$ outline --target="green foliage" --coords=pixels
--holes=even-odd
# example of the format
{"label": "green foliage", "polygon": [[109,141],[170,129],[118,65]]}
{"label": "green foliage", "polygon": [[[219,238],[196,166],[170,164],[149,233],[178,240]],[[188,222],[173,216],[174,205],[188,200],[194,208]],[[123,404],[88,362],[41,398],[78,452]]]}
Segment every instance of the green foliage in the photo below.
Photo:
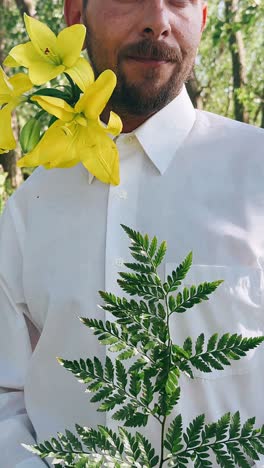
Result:
{"label": "green foliage", "polygon": [[0,166],[0,214],[1,214],[4,208],[5,203],[7,199],[7,195],[6,184],[7,173],[3,171],[3,169],[1,165]]}
{"label": "green foliage", "polygon": [[9,196],[13,193],[14,189],[12,188],[11,183],[9,179],[7,179],[7,175],[9,175],[5,172],[4,171],[2,166],[0,163],[0,216],[3,211],[5,204]]}
{"label": "green foliage", "polygon": [[39,20],[45,23],[52,29],[55,34],[58,34],[65,26],[64,16],[63,11],[63,7],[64,3],[63,0],[45,0],[45,2],[40,0],[36,0],[35,5],[36,11],[36,15]]}
{"label": "green foliage", "polygon": [[[170,326],[174,313],[184,313],[196,304],[204,300],[219,287],[222,281],[208,282],[178,291],[191,266],[192,258],[190,253],[163,284],[157,270],[166,254],[166,242],[159,245],[155,236],[152,240],[123,225],[131,241],[130,251],[136,262],[125,265],[135,273],[120,273],[119,285],[132,296],[137,295],[138,300],[117,297],[111,293],[100,291],[104,303],[101,308],[113,315],[115,322],[86,318],[80,319],[116,357],[114,361],[107,355],[104,364],[97,357],[71,361],[59,359],[61,365],[87,386],[87,391],[93,394],[90,401],[98,404],[98,411],[107,412],[111,410],[113,419],[122,422],[117,434],[105,426],[99,426],[95,429],[76,426],[76,434],[66,430],[64,434],[59,433],[58,437],[28,448],[42,457],[54,457],[54,463],[62,467],[140,467],[169,466],[184,468],[191,459],[196,468],[213,467],[209,455],[214,454],[219,466],[226,468],[238,466],[245,468],[250,467],[248,459],[259,460],[258,454],[264,454],[264,426],[260,429],[254,429],[255,418],[248,419],[242,426],[239,413],[223,415],[216,423],[206,424],[205,415],[198,415],[184,431],[182,417],[179,413],[168,425],[168,417],[175,408],[180,398],[179,378],[182,371],[193,379],[192,368],[205,372],[222,369],[233,361],[244,357],[248,351],[260,345],[264,337],[245,338],[240,335],[226,333],[220,337],[215,333],[206,341],[203,332],[194,340],[190,337],[186,338],[182,347],[171,341]],[[125,428],[146,426],[150,418],[154,418],[160,425],[161,455],[156,454],[149,441],[139,432],[132,434]],[[126,368],[122,361],[129,362]]]}
{"label": "green foliage", "polygon": [[230,33],[240,31],[244,46],[245,82],[242,88],[237,91],[240,100],[245,106],[249,116],[249,123],[261,126],[263,117],[263,77],[264,69],[261,51],[263,50],[264,41],[263,37],[264,23],[264,2],[256,0],[241,0],[237,3],[237,10],[236,18],[232,18],[230,24],[227,23],[225,8],[226,1],[212,0],[208,3],[209,13],[206,28],[204,32],[195,68],[198,88],[200,90],[204,109],[227,117],[234,118],[234,96],[233,73],[231,59],[231,50],[229,46]]}

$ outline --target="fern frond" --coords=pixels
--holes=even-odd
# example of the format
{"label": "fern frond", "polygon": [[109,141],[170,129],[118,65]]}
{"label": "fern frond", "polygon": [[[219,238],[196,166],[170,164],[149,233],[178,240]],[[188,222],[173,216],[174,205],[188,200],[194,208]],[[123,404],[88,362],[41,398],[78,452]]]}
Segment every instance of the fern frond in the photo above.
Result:
{"label": "fern frond", "polygon": [[192,264],[192,252],[190,252],[179,266],[169,275],[167,277],[164,289],[165,289],[167,293],[171,293],[177,290],[179,286],[180,286],[182,281],[186,276]]}
{"label": "fern frond", "polygon": [[184,313],[187,309],[191,308],[196,304],[209,299],[208,295],[212,294],[223,281],[219,279],[219,281],[210,282],[205,282],[201,284],[197,287],[192,285],[190,288],[185,287],[182,292],[178,293],[175,299],[174,306],[170,311],[172,313]]}

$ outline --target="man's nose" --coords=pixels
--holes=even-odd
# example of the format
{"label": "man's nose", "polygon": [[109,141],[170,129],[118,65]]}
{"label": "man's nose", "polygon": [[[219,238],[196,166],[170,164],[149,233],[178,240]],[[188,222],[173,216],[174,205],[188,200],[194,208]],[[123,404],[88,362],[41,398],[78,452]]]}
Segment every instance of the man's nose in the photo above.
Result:
{"label": "man's nose", "polygon": [[169,12],[168,7],[166,7],[164,0],[146,0],[144,8],[142,12],[142,21],[143,23],[142,36],[158,40],[168,37],[171,31]]}

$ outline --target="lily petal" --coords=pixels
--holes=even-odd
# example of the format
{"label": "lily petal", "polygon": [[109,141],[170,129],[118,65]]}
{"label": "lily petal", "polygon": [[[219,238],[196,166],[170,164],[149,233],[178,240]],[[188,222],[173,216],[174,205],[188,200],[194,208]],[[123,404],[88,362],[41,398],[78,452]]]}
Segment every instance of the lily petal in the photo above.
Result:
{"label": "lily petal", "polygon": [[10,100],[10,95],[6,94],[4,94],[0,93],[0,106],[2,106],[8,104],[9,104]]}
{"label": "lily petal", "polygon": [[116,75],[110,70],[105,70],[89,88],[85,91],[84,98],[81,104],[84,105],[84,109],[79,109],[85,112],[85,116],[89,119],[96,120],[104,109],[111,96],[116,85]]}
{"label": "lily petal", "polygon": [[38,61],[35,61],[30,64],[29,71],[29,77],[32,82],[36,85],[41,85],[53,79],[63,72],[66,68],[62,65],[56,66],[47,62],[41,61],[40,61],[38,57]]}
{"label": "lily petal", "polygon": [[3,63],[6,67],[10,67],[10,68],[14,67],[18,67],[19,65],[19,63],[13,58],[9,55],[8,55],[5,59]]}
{"label": "lily petal", "polygon": [[28,43],[18,45],[11,49],[7,58],[4,62],[4,65],[8,66],[7,60],[8,62],[10,56],[12,60],[13,60],[18,64],[24,67],[29,68],[30,65],[35,61],[39,61],[40,57],[31,42],[26,42]]}
{"label": "lily petal", "polygon": [[56,36],[47,25],[41,22],[36,19],[31,17],[24,13],[24,18],[27,31],[30,38],[34,47],[35,47],[36,51],[44,55],[45,58],[45,52],[47,48],[53,55],[58,55],[57,38]]}
{"label": "lily petal", "polygon": [[14,96],[18,96],[32,89],[33,85],[29,78],[27,74],[22,73],[18,73],[10,78],[9,81],[11,85],[12,85],[14,90],[13,92]]}
{"label": "lily petal", "polygon": [[4,153],[14,149],[16,148],[16,141],[13,134],[11,120],[12,108],[13,107],[8,105],[6,106],[0,110],[0,153]]}
{"label": "lily petal", "polygon": [[12,94],[13,89],[11,85],[10,84],[9,80],[3,69],[0,66],[0,93],[3,95],[7,95],[8,97],[11,93]]}
{"label": "lily petal", "polygon": [[19,167],[33,167],[37,166],[42,165],[49,167],[49,168],[54,167],[52,164],[55,160],[58,160],[58,155],[61,155],[61,159],[66,160],[67,162],[76,157],[75,150],[75,146],[73,143],[74,139],[63,131],[63,124],[57,120],[46,132],[43,137],[34,149],[33,151],[27,154],[17,162]]}
{"label": "lily petal", "polygon": [[121,133],[123,126],[121,118],[115,113],[111,111],[107,127],[105,129],[106,131],[114,136],[118,136]]}
{"label": "lily petal", "polygon": [[94,124],[89,127],[85,128],[84,127],[79,129],[78,138],[75,143],[76,144],[77,152],[83,164],[91,174],[92,174],[104,183],[109,183],[117,186],[120,183],[118,150],[115,144],[98,125]]}
{"label": "lily petal", "polygon": [[66,28],[61,31],[58,36],[57,41],[59,53],[64,65],[69,68],[73,66],[76,62],[80,56],[83,46],[86,34],[86,30],[85,26],[80,24],[76,24]]}
{"label": "lily petal", "polygon": [[80,57],[75,64],[75,65],[70,68],[67,68],[65,71],[73,80],[79,87],[83,92],[84,92],[86,88],[90,86],[94,81],[94,73],[92,68],[88,61],[82,57]]}
{"label": "lily petal", "polygon": [[77,158],[75,158],[68,162],[62,162],[60,165],[59,163],[55,166],[51,163],[44,165],[45,169],[47,169],[62,168],[62,169],[74,167],[76,165],[80,163],[79,159]]}
{"label": "lily petal", "polygon": [[47,96],[32,96],[31,101],[37,102],[41,107],[49,113],[55,116],[64,122],[69,122],[74,118],[75,114],[73,109],[68,103],[63,100],[59,98]]}

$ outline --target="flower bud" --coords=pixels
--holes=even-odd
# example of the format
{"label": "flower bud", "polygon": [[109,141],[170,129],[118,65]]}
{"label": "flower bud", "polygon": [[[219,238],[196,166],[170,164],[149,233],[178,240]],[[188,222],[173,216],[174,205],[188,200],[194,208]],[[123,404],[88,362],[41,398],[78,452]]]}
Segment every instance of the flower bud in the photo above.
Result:
{"label": "flower bud", "polygon": [[39,120],[35,119],[36,118],[31,118],[25,125],[22,130],[20,134],[20,142],[23,153],[27,153],[33,150],[37,144],[40,140],[40,136],[41,126]]}

